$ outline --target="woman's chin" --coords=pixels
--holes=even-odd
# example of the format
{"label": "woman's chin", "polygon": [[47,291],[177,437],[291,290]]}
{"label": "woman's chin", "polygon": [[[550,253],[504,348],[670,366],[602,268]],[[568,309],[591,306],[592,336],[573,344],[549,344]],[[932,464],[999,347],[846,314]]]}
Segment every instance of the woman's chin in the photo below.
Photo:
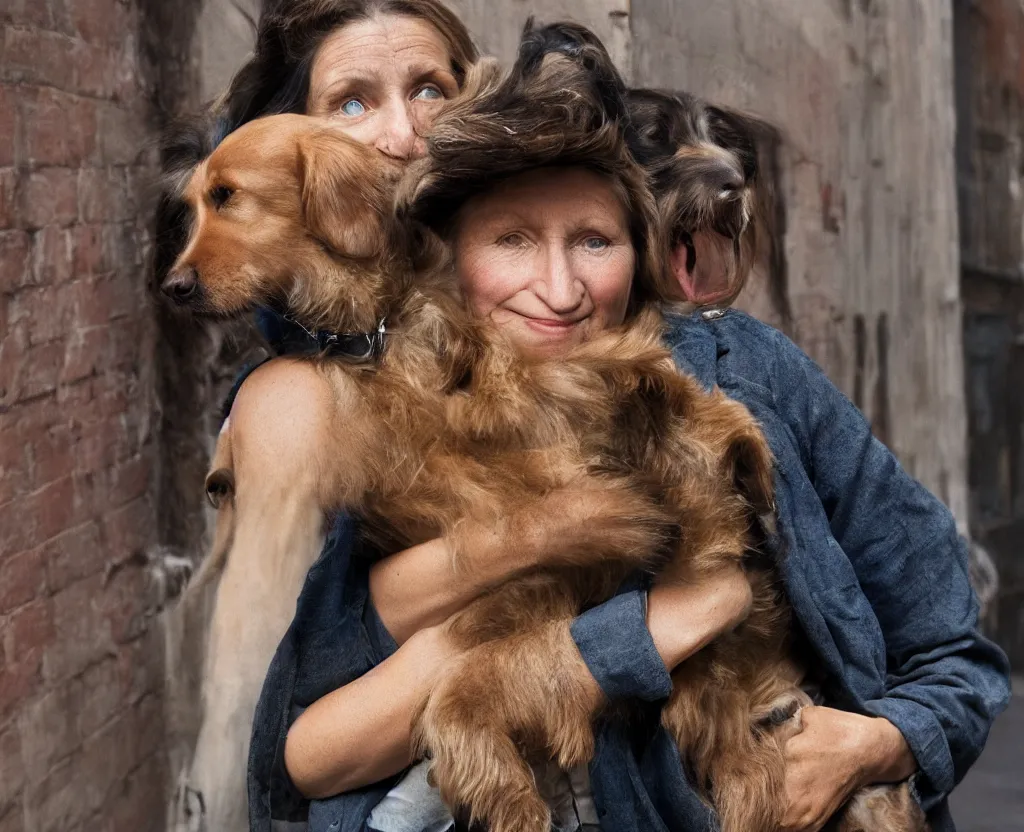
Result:
{"label": "woman's chin", "polygon": [[584,340],[584,332],[579,325],[568,327],[555,327],[539,329],[535,327],[527,326],[509,334],[514,345],[523,357],[535,360],[544,360],[563,357],[575,346]]}

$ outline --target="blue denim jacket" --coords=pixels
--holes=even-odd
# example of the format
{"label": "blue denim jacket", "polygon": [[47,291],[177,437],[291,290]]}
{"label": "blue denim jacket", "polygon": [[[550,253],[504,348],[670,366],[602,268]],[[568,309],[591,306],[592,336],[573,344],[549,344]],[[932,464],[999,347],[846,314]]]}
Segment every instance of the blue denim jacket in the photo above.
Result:
{"label": "blue denim jacket", "polygon": [[[827,674],[826,701],[831,706],[887,718],[901,730],[918,762],[915,788],[935,831],[954,830],[945,798],[981,753],[993,720],[1009,702],[1009,670],[1005,655],[976,631],[978,604],[968,580],[966,548],[946,507],[903,470],[890,452],[872,436],[864,416],[831,383],[820,369],[781,333],[738,311],[714,315],[670,315],[667,339],[679,366],[746,405],[759,421],[776,457],[775,487],[784,552],[784,580],[795,614]],[[285,732],[300,710],[324,694],[362,675],[396,649],[368,598],[368,558],[361,554],[352,521],[338,518],[298,600],[296,616],[271,666],[256,714],[249,767],[251,829],[265,831],[273,817],[297,817],[306,811],[284,773],[282,755]],[[597,725],[596,753],[589,770],[602,830],[617,832],[715,830],[717,821],[689,785],[672,741],[658,723],[658,712],[672,685],[646,628],[643,590],[626,588],[613,599],[581,615],[571,629],[582,656],[608,698],[633,698],[647,717],[626,729],[612,722]],[[394,779],[308,805],[309,832],[360,832],[370,811],[394,783]]]}

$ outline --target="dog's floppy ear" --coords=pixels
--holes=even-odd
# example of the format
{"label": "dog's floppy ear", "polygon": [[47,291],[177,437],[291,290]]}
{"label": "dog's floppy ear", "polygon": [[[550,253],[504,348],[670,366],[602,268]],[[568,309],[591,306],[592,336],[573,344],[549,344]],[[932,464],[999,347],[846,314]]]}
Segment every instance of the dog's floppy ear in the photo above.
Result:
{"label": "dog's floppy ear", "polygon": [[386,244],[385,218],[391,211],[391,197],[384,162],[374,157],[374,151],[356,143],[339,132],[325,128],[299,138],[299,169],[306,224],[310,233],[337,254],[354,259],[365,259],[380,256]]}
{"label": "dog's floppy ear", "polygon": [[773,459],[769,446],[759,431],[751,427],[740,431],[731,438],[726,452],[725,463],[731,474],[734,484],[747,500],[758,515],[771,515],[775,510],[773,472]]}

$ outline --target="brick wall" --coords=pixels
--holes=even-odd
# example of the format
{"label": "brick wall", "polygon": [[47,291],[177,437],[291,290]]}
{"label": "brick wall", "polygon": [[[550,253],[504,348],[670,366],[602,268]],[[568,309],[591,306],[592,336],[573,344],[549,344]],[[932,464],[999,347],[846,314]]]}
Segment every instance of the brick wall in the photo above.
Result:
{"label": "brick wall", "polygon": [[147,609],[143,554],[154,532],[154,444],[151,438],[153,325],[145,284],[147,236],[143,204],[147,176],[145,146],[148,106],[138,52],[138,8],[126,0],[3,0],[0,13],[0,832],[160,829],[166,777],[162,748],[162,639]]}

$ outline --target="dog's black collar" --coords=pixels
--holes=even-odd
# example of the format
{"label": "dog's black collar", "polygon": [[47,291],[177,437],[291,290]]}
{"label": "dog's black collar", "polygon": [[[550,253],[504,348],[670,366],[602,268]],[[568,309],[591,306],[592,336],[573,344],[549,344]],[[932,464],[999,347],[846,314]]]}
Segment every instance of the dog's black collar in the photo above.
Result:
{"label": "dog's black collar", "polygon": [[381,319],[375,332],[369,333],[336,333],[324,330],[311,331],[290,316],[284,316],[286,320],[301,328],[319,353],[346,359],[352,361],[378,361],[385,350],[387,335],[385,319]]}

